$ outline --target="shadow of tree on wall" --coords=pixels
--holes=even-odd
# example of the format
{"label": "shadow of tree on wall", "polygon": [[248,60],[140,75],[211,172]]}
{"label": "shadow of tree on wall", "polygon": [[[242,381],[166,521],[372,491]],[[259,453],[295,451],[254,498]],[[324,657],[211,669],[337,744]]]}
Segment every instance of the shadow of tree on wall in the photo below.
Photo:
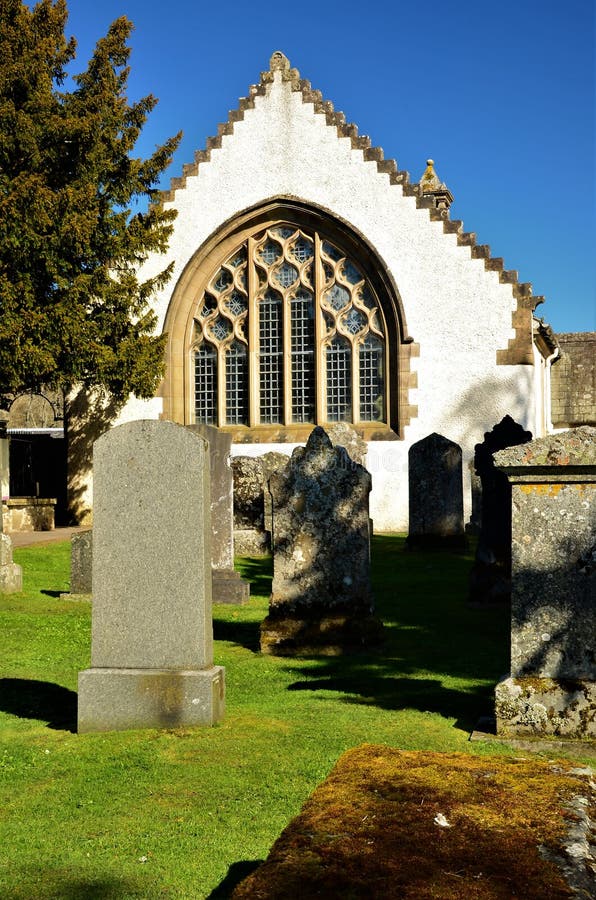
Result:
{"label": "shadow of tree on wall", "polygon": [[86,501],[87,480],[92,471],[93,443],[113,425],[122,405],[97,390],[91,392],[81,388],[72,394],[65,406],[64,427],[67,450],[67,484],[69,519],[70,524],[76,524],[83,520],[90,511]]}
{"label": "shadow of tree on wall", "polygon": [[77,693],[54,683],[16,678],[2,678],[0,682],[0,710],[19,717],[45,721],[50,729],[69,731],[76,734],[77,718]]}

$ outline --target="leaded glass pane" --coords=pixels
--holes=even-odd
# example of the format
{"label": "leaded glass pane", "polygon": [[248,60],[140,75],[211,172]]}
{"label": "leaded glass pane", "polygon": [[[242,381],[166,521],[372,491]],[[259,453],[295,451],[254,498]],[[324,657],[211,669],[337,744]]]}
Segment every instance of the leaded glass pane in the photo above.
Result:
{"label": "leaded glass pane", "polygon": [[367,326],[367,319],[361,312],[352,307],[347,314],[343,317],[342,322],[344,328],[352,334],[355,335],[361,332]]}
{"label": "leaded glass pane", "polygon": [[341,273],[344,279],[351,284],[356,284],[364,279],[359,270],[350,262],[346,261],[341,268]]}
{"label": "leaded glass pane", "polygon": [[247,298],[237,291],[233,291],[228,298],[225,304],[226,308],[236,317],[246,311],[247,307]]}
{"label": "leaded glass pane", "polygon": [[230,322],[222,317],[220,316],[210,325],[210,330],[213,337],[218,341],[224,340],[232,331],[232,326]]}
{"label": "leaded glass pane", "polygon": [[370,309],[374,308],[376,304],[373,296],[368,286],[366,284],[358,289],[357,296],[360,301],[366,306]]}
{"label": "leaded glass pane", "polygon": [[314,250],[312,241],[306,239],[304,236],[300,236],[291,247],[291,254],[300,264],[313,257]]}
{"label": "leaded glass pane", "polygon": [[259,376],[260,398],[260,423],[278,423],[283,421],[283,313],[281,296],[274,291],[268,291],[259,303]]}
{"label": "leaded glass pane", "polygon": [[233,268],[237,268],[246,262],[247,257],[246,252],[246,248],[242,247],[228,262],[227,264]]}
{"label": "leaded glass pane", "polygon": [[314,313],[313,297],[310,292],[302,290],[298,292],[291,302],[291,368],[292,390],[292,422],[314,422],[315,406]]}
{"label": "leaded glass pane", "polygon": [[287,226],[279,226],[270,230],[272,234],[279,237],[284,240],[288,238],[295,233],[295,229],[291,227]]}
{"label": "leaded glass pane", "polygon": [[214,281],[214,286],[216,290],[220,292],[223,291],[232,284],[233,280],[232,274],[226,269],[222,268],[219,271]]}
{"label": "leaded glass pane", "polygon": [[217,306],[217,302],[213,296],[207,293],[204,296],[200,311],[200,315],[203,319],[216,310]]}
{"label": "leaded glass pane", "polygon": [[203,342],[195,354],[195,421],[199,423],[217,425],[217,352],[214,346],[207,342]]}
{"label": "leaded glass pane", "polygon": [[259,251],[259,255],[262,262],[268,265],[272,264],[281,257],[282,253],[280,245],[272,241],[267,241]]}
{"label": "leaded glass pane", "polygon": [[273,278],[279,285],[285,288],[291,286],[298,279],[298,272],[296,268],[287,262],[284,262],[274,273]]}
{"label": "leaded glass pane", "polygon": [[327,302],[334,310],[338,311],[344,309],[350,303],[351,299],[349,291],[339,284],[334,284],[329,290],[325,292],[324,297]]}
{"label": "leaded glass pane", "polygon": [[331,259],[336,262],[343,258],[343,255],[338,249],[328,242],[323,242],[322,247],[323,252]]}
{"label": "leaded glass pane", "polygon": [[244,425],[248,423],[248,367],[246,346],[235,340],[226,351],[226,425]]}
{"label": "leaded glass pane", "polygon": [[338,421],[351,421],[352,415],[352,400],[351,377],[352,353],[348,340],[338,337],[334,338],[326,348],[327,402],[327,420],[331,422]]}
{"label": "leaded glass pane", "polygon": [[383,343],[377,338],[369,334],[361,345],[359,351],[359,377],[360,421],[379,421],[383,419],[384,398],[383,355]]}

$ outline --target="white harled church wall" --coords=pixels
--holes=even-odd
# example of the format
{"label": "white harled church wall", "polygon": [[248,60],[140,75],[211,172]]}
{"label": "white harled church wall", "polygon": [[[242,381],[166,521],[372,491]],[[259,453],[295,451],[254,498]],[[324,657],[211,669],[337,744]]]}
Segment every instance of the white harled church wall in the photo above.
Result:
{"label": "white harled church wall", "polygon": [[[348,223],[366,238],[389,270],[401,295],[409,335],[420,347],[420,356],[411,363],[418,373],[418,387],[410,392],[410,402],[418,406],[418,415],[406,429],[404,441],[373,442],[369,446],[369,467],[374,477],[370,511],[378,531],[407,529],[407,454],[409,445],[435,431],[460,444],[464,451],[464,476],[475,444],[507,413],[534,432],[536,423],[534,371],[532,366],[496,366],[496,355],[514,335],[510,319],[516,304],[510,285],[500,284],[498,273],[486,270],[482,260],[471,259],[469,247],[458,246],[456,236],[443,233],[442,222],[435,222],[381,172],[356,149],[320,116],[277,72],[268,96],[255,98],[255,108],[246,111],[243,120],[235,123],[233,134],[222,137],[222,148],[213,150],[209,162],[200,164],[197,175],[186,177],[186,187],[176,191],[174,204],[178,214],[167,254],[154,257],[144,265],[141,276],[151,276],[174,261],[174,277],[156,299],[155,307],[161,329],[174,287],[189,261],[212,234],[239,212],[276,196],[291,197],[323,208]],[[235,445],[234,454],[258,455],[274,448],[289,453],[294,445]],[[469,489],[465,488],[466,509],[469,514]]]}

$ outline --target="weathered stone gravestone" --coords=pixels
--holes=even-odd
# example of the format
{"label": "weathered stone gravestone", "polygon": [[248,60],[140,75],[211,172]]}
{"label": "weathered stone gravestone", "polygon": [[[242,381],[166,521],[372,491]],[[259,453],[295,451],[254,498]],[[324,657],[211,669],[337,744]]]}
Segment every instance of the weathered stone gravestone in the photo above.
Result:
{"label": "weathered stone gravestone", "polygon": [[264,525],[267,536],[269,550],[272,546],[272,534],[273,530],[272,511],[272,501],[269,489],[269,480],[274,473],[283,470],[287,466],[289,459],[289,455],[274,451],[270,451],[259,458],[263,464],[264,478],[263,496],[264,498]]}
{"label": "weathered stone gravestone", "polygon": [[270,547],[264,519],[264,492],[266,481],[264,466],[261,459],[247,456],[237,456],[232,459],[231,464],[233,476],[234,545],[234,551],[237,555],[258,556],[267,554]]}
{"label": "weathered stone gravestone", "polygon": [[596,739],[596,659],[594,653],[596,633],[596,428],[587,426],[543,438],[495,454],[495,463],[512,485],[512,568],[511,675],[496,687],[497,733],[505,735],[551,735]]}
{"label": "weathered stone gravestone", "polygon": [[312,432],[305,447],[295,449],[285,469],[272,475],[269,484],[273,508],[273,557],[274,571],[269,614],[261,626],[261,650],[265,653],[280,655],[335,655],[377,645],[381,639],[382,625],[373,615],[373,600],[370,581],[368,503],[372,480],[366,469],[350,460],[343,448],[334,448],[323,429],[317,426]]}
{"label": "weathered stone gravestone", "polygon": [[167,421],[152,420],[127,423],[105,433],[94,444],[93,598],[91,668],[79,673],[79,732],[213,724],[225,713],[224,668],[213,665],[213,642],[211,604],[211,575],[209,457],[207,442],[183,427]]}
{"label": "weathered stone gravestone", "polygon": [[212,588],[213,602],[236,604],[248,603],[250,591],[248,583],[242,580],[234,568],[233,501],[233,479],[230,465],[232,437],[215,427],[203,424],[187,426],[193,431],[209,442],[211,494],[212,562]]}
{"label": "weathered stone gravestone", "polygon": [[270,475],[287,465],[288,455],[272,451],[259,457],[239,456],[232,459],[234,503],[234,548],[236,554],[251,556],[267,555],[271,548],[271,503],[268,488]]}
{"label": "weathered stone gravestone", "polygon": [[22,570],[21,566],[13,562],[12,547],[11,539],[8,534],[1,532],[0,535],[0,594],[8,594],[22,591]]}
{"label": "weathered stone gravestone", "polygon": [[60,594],[61,599],[66,600],[78,601],[83,600],[87,601],[91,599],[92,589],[92,530],[88,529],[71,535],[71,561],[70,592]]}
{"label": "weathered stone gravestone", "polygon": [[485,433],[483,442],[475,446],[474,466],[481,483],[482,517],[475,562],[470,575],[470,602],[477,604],[509,601],[511,586],[511,489],[506,476],[495,467],[493,454],[503,449],[527,443],[533,436],[507,414],[490,432]]}
{"label": "weathered stone gravestone", "polygon": [[328,425],[325,430],[333,446],[338,446],[343,447],[352,461],[361,465],[365,465],[367,456],[368,446],[366,442],[358,433],[354,427],[344,422],[337,422]]}
{"label": "weathered stone gravestone", "polygon": [[409,451],[409,532],[407,542],[410,548],[438,548],[442,547],[461,548],[466,547],[463,514],[462,452],[460,446],[439,434],[434,433],[412,445]]}
{"label": "weathered stone gravestone", "polygon": [[[0,594],[8,594],[22,591],[22,567],[13,562],[12,547],[12,541],[8,534],[4,534],[4,529],[2,505],[2,498],[0,498]],[[1,436],[5,433],[6,419],[4,415],[0,413],[0,451],[6,443],[6,458],[8,454],[8,441]],[[6,481],[8,477],[8,464],[6,459]],[[0,457],[1,462],[4,457]]]}

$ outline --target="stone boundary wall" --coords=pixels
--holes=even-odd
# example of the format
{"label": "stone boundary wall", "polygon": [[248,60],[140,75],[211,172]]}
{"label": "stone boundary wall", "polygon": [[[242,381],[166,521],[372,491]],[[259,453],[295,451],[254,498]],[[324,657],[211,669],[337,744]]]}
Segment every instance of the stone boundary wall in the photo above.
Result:
{"label": "stone boundary wall", "polygon": [[551,378],[552,423],[555,428],[564,428],[585,425],[596,425],[596,332],[581,332],[556,334],[561,350],[561,356],[552,367]]}

